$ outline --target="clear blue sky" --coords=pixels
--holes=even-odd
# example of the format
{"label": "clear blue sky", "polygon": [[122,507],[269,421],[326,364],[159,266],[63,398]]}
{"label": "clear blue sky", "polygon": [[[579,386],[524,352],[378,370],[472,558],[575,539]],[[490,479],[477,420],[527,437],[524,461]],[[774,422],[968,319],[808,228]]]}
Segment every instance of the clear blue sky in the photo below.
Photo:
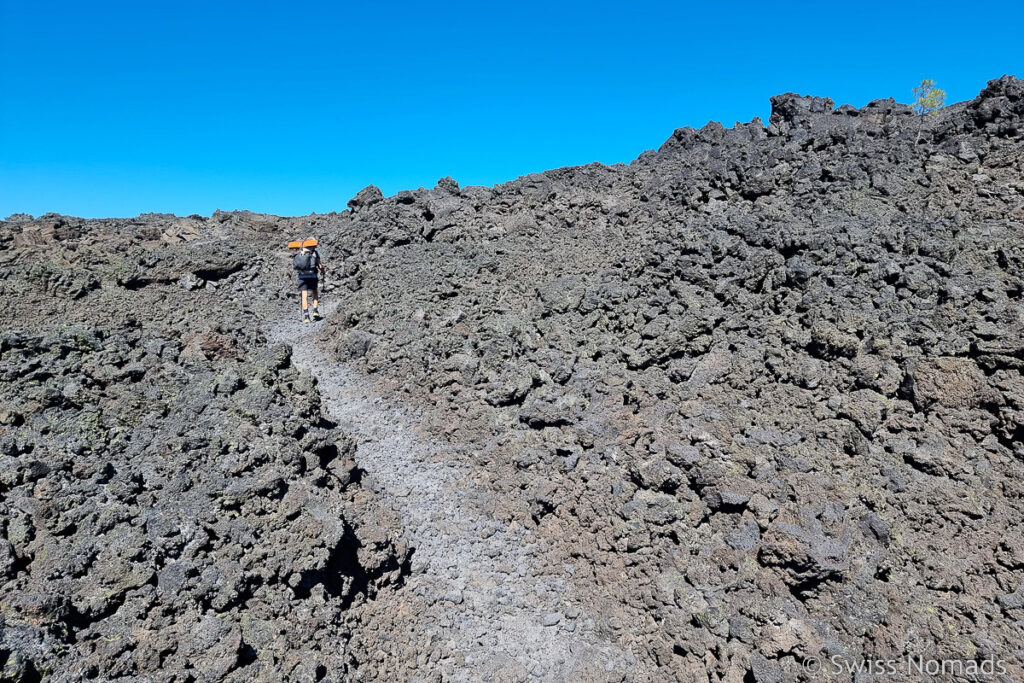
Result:
{"label": "clear blue sky", "polygon": [[132,216],[144,211],[209,214],[216,209],[247,209],[289,215],[342,210],[352,194],[371,182],[389,193],[433,184],[447,174],[464,184],[496,184],[530,172],[594,161],[623,163],[660,144],[679,126],[767,118],[770,95],[789,91],[826,96],[858,106],[881,96],[908,102],[912,85],[929,76],[949,92],[949,102],[972,98],[991,79],[1010,72],[1024,78],[1024,2],[907,2],[781,3],[707,2],[479,2],[139,1],[0,0],[0,214],[57,212],[85,216]]}

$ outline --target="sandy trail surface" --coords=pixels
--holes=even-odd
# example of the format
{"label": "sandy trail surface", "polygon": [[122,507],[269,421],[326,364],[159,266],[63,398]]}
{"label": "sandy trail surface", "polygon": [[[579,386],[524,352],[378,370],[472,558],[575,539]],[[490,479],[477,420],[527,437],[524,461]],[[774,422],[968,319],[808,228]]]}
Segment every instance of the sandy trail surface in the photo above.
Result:
{"label": "sandy trail surface", "polygon": [[432,635],[422,644],[441,643],[445,652],[434,661],[429,652],[407,654],[413,659],[421,653],[423,679],[434,678],[440,672],[445,680],[580,680],[624,680],[636,665],[632,654],[600,638],[583,602],[571,590],[573,566],[548,567],[540,560],[545,544],[524,526],[493,518],[494,494],[475,480],[468,464],[473,456],[466,448],[424,437],[418,428],[419,410],[379,395],[366,377],[333,360],[314,344],[319,325],[287,320],[274,325],[268,336],[292,345],[294,366],[315,376],[328,415],[359,443],[355,461],[366,474],[365,482],[399,513],[404,525],[405,539],[413,549],[411,572],[404,587],[381,608],[415,612],[421,629]]}

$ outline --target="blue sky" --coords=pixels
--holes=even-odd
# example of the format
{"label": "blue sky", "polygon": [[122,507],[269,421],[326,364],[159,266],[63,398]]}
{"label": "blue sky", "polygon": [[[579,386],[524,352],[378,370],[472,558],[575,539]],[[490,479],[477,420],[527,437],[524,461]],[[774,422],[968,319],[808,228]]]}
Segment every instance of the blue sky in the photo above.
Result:
{"label": "blue sky", "polygon": [[858,106],[882,96],[909,102],[912,86],[929,76],[948,91],[948,103],[971,98],[991,79],[1010,72],[1024,78],[1024,2],[806,3],[537,2],[526,0],[506,4],[458,2],[192,2],[65,2],[0,0],[0,214],[58,212],[82,216],[132,216],[145,211],[209,214],[216,209],[246,209],[289,215],[340,210],[361,187],[373,182],[387,194],[433,184],[447,174],[464,184],[497,184],[527,173],[588,162],[628,162],[644,150],[658,147],[678,126],[768,118],[770,95],[788,91],[825,96]]}

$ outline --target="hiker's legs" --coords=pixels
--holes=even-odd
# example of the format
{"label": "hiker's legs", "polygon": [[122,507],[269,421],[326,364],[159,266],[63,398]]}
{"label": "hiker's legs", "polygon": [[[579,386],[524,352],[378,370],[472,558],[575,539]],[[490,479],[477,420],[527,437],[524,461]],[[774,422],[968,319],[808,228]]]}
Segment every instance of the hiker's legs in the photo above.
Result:
{"label": "hiker's legs", "polygon": [[301,305],[303,312],[308,310],[308,289],[301,289]]}

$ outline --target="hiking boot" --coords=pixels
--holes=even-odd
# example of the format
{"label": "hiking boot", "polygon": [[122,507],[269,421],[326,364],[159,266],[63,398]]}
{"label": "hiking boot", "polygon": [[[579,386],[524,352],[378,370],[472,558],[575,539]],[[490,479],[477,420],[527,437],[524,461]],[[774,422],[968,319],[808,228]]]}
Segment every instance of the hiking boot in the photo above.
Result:
{"label": "hiking boot", "polygon": [[318,310],[314,310],[312,315],[313,319],[318,321],[323,319],[324,317]]}
{"label": "hiking boot", "polygon": [[309,315],[308,314],[304,316],[302,322],[305,323],[310,323],[311,321],[311,319]]}

